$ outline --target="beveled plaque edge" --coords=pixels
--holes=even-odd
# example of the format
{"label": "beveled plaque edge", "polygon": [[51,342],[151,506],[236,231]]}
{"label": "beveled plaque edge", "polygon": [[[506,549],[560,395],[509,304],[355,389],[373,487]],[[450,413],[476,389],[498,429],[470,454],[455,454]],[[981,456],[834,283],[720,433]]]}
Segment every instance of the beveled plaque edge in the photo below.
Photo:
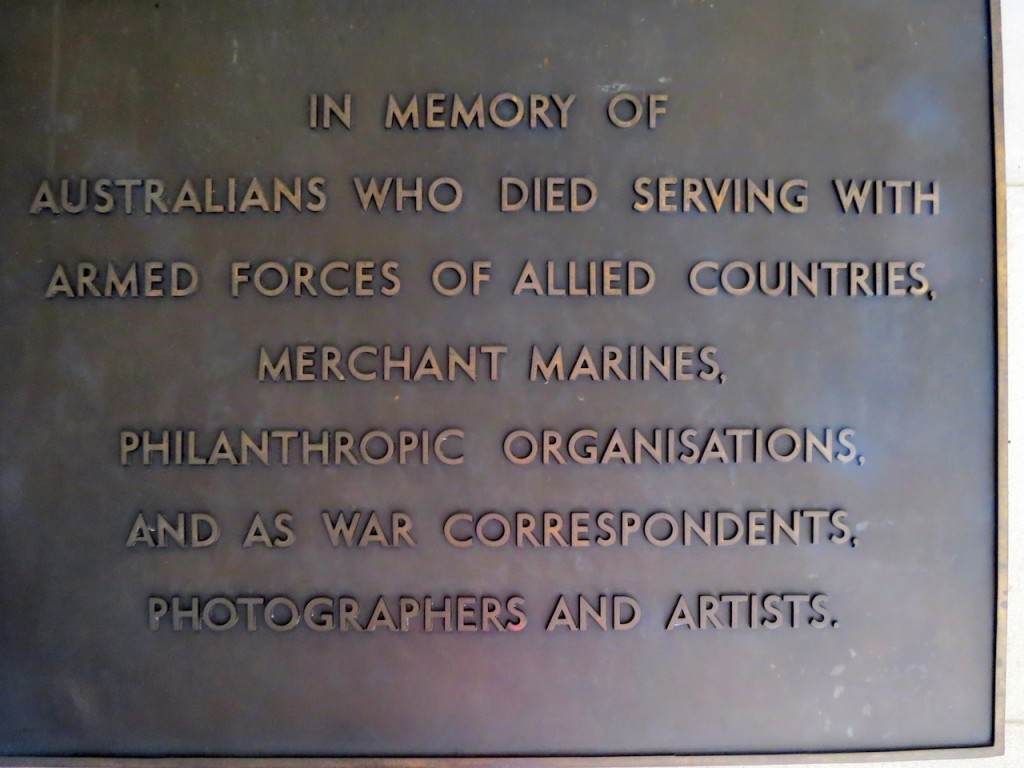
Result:
{"label": "beveled plaque edge", "polygon": [[994,714],[993,743],[989,753],[1002,756],[1005,749],[1005,725],[1009,555],[1008,544],[1009,485],[1008,470],[1008,411],[1007,264],[1006,157],[1005,140],[1001,0],[989,0],[989,26],[991,46],[992,106],[995,195],[994,203],[996,263],[997,411],[996,427],[997,435],[996,455],[997,531],[994,685],[993,700]]}

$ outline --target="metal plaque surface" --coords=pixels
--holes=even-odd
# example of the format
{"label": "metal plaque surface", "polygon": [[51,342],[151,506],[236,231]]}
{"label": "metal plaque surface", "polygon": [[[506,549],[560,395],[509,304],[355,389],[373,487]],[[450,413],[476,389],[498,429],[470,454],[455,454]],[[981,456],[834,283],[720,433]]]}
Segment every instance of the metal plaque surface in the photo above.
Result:
{"label": "metal plaque surface", "polygon": [[981,0],[219,3],[7,2],[0,13],[0,259],[0,392],[0,765],[126,764],[150,758],[319,761],[366,758],[410,765],[424,759],[630,764],[994,754],[1002,744],[1003,442],[1003,224],[997,7]]}

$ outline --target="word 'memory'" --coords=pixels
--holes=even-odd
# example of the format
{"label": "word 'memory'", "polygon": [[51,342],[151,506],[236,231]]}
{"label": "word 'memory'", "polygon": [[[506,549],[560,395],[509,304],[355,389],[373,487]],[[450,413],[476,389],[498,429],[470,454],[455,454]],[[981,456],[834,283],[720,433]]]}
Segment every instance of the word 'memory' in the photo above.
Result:
{"label": "word 'memory'", "polygon": [[520,631],[526,628],[525,598],[520,596],[496,597],[483,595],[405,596],[376,596],[368,599],[349,596],[316,596],[300,601],[284,596],[238,596],[184,597],[176,595],[168,597],[153,596],[148,599],[148,626],[154,632],[168,626],[174,632],[203,630],[221,632],[236,629],[252,632],[267,630],[280,633],[303,629],[319,632],[459,632],[493,632]]}
{"label": "word 'memory'", "polygon": [[284,346],[278,354],[272,354],[262,345],[259,350],[257,377],[258,382],[271,381],[386,381],[417,382],[423,380],[449,382],[465,379],[475,382],[482,372],[492,383],[500,378],[500,364],[509,347],[496,344],[469,345],[465,350],[451,346],[437,351],[430,345],[415,349],[408,345],[358,345],[346,350],[333,345],[296,344]]}
{"label": "word 'memory'", "polygon": [[535,431],[519,428],[508,433],[503,443],[504,457],[514,465],[542,464],[546,465],[665,464],[697,465],[716,463],[720,464],[814,462],[815,458],[847,464],[859,458],[853,440],[856,434],[854,429],[828,427],[821,429],[781,427],[769,429],[758,427],[658,427],[654,428],[605,429],[581,428],[566,432],[554,429]]}
{"label": "word 'memory'", "polygon": [[211,435],[195,429],[165,430],[138,430],[124,429],[120,431],[119,450],[121,467],[140,463],[144,466],[184,466],[253,465],[271,466],[310,465],[332,466],[429,464],[460,465],[465,461],[462,446],[464,431],[459,428],[448,428],[437,431],[428,429],[401,429],[394,431],[371,429],[361,433],[338,429],[313,431],[304,429],[279,428],[252,431],[243,429],[232,432],[221,430]]}
{"label": "word 'memory'", "polygon": [[91,212],[102,214],[239,214],[254,212],[277,213],[287,210],[315,212],[323,211],[327,204],[326,180],[322,176],[282,178],[275,176],[265,182],[256,177],[245,178],[228,177],[219,180],[211,177],[195,180],[188,178],[173,185],[160,178],[63,178],[53,181],[45,178],[38,187],[29,209],[30,215]]}
{"label": "word 'memory'", "polygon": [[524,124],[532,128],[567,129],[569,124],[569,110],[576,98],[575,94],[553,94],[531,93],[523,97],[510,92],[503,92],[487,99],[480,93],[466,99],[459,95],[442,92],[412,93],[404,103],[392,93],[387,95],[383,125],[385,129],[441,129],[494,127],[508,129]]}
{"label": "word 'memory'", "polygon": [[771,509],[751,509],[742,514],[727,510],[694,512],[657,510],[643,513],[631,510],[575,510],[565,513],[549,510],[538,512],[522,510],[510,513],[491,510],[480,513],[460,511],[449,514],[442,527],[443,537],[448,544],[461,549],[479,545],[490,548],[551,548],[626,547],[644,544],[658,547],[681,546],[727,547],[740,544],[751,546],[818,544],[824,542],[839,545],[849,545],[853,538],[846,511],[842,509],[795,509],[788,513]]}

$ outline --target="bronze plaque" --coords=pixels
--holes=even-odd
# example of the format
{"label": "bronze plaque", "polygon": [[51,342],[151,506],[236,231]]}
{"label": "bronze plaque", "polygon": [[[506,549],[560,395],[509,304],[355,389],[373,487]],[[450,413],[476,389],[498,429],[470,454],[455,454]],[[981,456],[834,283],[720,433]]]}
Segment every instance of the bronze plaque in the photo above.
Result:
{"label": "bronze plaque", "polygon": [[137,759],[350,760],[663,764],[986,754],[1001,750],[1004,563],[1001,146],[996,5],[980,0],[221,3],[163,1],[7,3],[0,14],[3,416],[0,445],[0,765],[136,764]]}

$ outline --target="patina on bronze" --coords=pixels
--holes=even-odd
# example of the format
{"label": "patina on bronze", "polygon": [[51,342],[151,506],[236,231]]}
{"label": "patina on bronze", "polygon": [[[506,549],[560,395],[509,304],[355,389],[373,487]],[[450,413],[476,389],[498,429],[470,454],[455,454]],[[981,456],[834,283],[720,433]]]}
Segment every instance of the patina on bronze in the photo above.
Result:
{"label": "patina on bronze", "polygon": [[0,10],[2,174],[0,513],[0,765],[205,764],[337,765],[339,761],[658,765],[990,755],[1002,750],[1005,566],[1004,227],[997,3],[938,0],[847,2],[332,3],[231,5],[161,0],[152,4],[16,4]]}

